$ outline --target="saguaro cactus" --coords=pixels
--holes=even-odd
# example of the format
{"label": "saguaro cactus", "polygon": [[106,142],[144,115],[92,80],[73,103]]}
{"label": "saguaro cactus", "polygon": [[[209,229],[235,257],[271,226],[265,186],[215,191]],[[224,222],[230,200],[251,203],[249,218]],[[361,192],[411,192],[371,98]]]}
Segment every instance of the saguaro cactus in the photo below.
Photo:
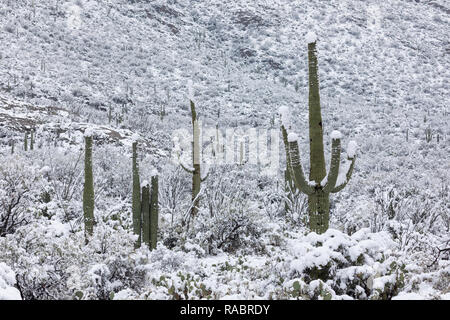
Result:
{"label": "saguaro cactus", "polygon": [[150,244],[149,246],[151,250],[156,249],[157,242],[158,220],[159,216],[158,195],[159,190],[158,185],[158,176],[156,175],[151,177],[151,186],[150,209]]}
{"label": "saguaro cactus", "polygon": [[28,132],[26,131],[24,135],[24,151],[27,151],[28,149]]}
{"label": "saguaro cactus", "polygon": [[92,157],[92,146],[93,140],[92,135],[92,131],[86,128],[85,135],[85,158],[84,179],[83,202],[84,222],[85,226],[85,230],[86,242],[88,242],[88,237],[92,236],[93,232],[94,220],[94,184],[93,180]]}
{"label": "saguaro cactus", "polygon": [[151,192],[150,190],[148,181],[144,181],[142,184],[142,201],[141,205],[142,219],[142,241],[147,244],[150,250],[156,249],[157,240],[158,220],[159,211],[158,202],[158,176],[154,175],[151,179]]}
{"label": "saguaro cactus", "polygon": [[207,175],[204,177],[201,176],[200,155],[200,132],[198,120],[194,102],[193,102],[191,98],[190,102],[193,133],[192,150],[192,168],[187,168],[180,160],[180,164],[184,170],[191,174],[192,174],[192,205],[190,213],[191,217],[195,217],[197,214],[199,206],[199,195],[201,188],[201,182],[207,179]]}
{"label": "saguaro cactus", "polygon": [[[347,150],[347,161],[344,165],[340,174],[341,134],[337,131],[333,131],[331,135],[332,143],[332,152],[329,173],[326,172],[325,163],[323,139],[323,129],[320,103],[318,71],[316,49],[316,36],[309,33],[307,37],[308,47],[309,87],[309,130],[310,152],[310,168],[309,181],[306,180],[301,163],[298,145],[298,138],[296,134],[291,132],[287,136],[288,149],[287,156],[288,165],[295,187],[302,192],[308,195],[308,202],[309,224],[311,231],[318,233],[323,233],[328,229],[329,221],[329,211],[330,207],[329,194],[338,192],[346,186],[351,177],[353,170],[355,161],[356,145],[355,141],[350,141]],[[282,131],[287,129],[283,122],[282,127]]]}
{"label": "saguaro cactus", "polygon": [[30,150],[34,150],[34,129],[32,129],[30,135]]}
{"label": "saguaro cactus", "polygon": [[137,141],[132,142],[132,167],[133,175],[132,198],[132,210],[133,228],[134,234],[138,235],[138,239],[136,243],[136,247],[139,247],[141,243],[141,201],[140,186],[139,169],[137,161]]}
{"label": "saguaro cactus", "polygon": [[142,200],[141,204],[142,222],[142,241],[148,245],[150,248],[150,191],[148,181],[144,181],[142,184]]}

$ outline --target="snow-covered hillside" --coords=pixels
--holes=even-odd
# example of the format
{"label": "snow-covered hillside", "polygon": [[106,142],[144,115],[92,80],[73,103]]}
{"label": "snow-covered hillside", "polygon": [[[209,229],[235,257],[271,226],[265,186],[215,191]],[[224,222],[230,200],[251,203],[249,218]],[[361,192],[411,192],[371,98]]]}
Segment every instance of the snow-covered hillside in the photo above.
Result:
{"label": "snow-covered hillside", "polygon": [[[449,85],[450,73],[450,8],[444,0],[346,1],[292,1],[96,0],[15,0],[0,0],[0,264],[9,278],[0,289],[12,291],[15,284],[24,299],[185,299],[190,298],[299,299],[449,299],[450,194]],[[211,166],[202,188],[199,216],[188,229],[185,222],[191,206],[191,177],[173,161],[173,134],[178,129],[192,130],[189,99],[194,100],[204,128],[234,129],[280,129],[279,106],[290,106],[292,129],[297,135],[304,168],[309,172],[307,33],[316,33],[326,161],[330,161],[332,131],[340,130],[344,146],[352,139],[359,145],[353,177],[344,190],[331,196],[330,230],[321,235],[309,233],[306,222],[307,197],[297,194],[290,210],[285,210],[284,172],[284,145],[280,138],[280,162],[276,176],[261,175],[261,168],[248,163]],[[160,206],[159,241],[157,250],[135,249],[131,213],[132,184],[131,144],[137,137],[141,181],[150,180],[156,169],[160,179],[159,202]],[[90,244],[84,245],[83,218],[83,133],[87,127],[95,131],[93,150],[96,230]],[[34,150],[24,150],[24,136],[34,130]],[[14,272],[16,281],[9,280]]]}

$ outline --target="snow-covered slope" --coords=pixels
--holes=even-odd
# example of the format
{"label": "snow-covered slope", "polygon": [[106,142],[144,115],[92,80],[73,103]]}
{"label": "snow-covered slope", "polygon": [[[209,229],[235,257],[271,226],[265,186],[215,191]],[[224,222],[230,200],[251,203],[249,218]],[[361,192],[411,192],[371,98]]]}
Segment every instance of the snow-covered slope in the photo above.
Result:
{"label": "snow-covered slope", "polygon": [[[92,275],[90,280],[73,270],[65,288],[58,288],[65,298],[79,295],[66,288],[86,288],[85,297],[109,297],[107,293],[92,293],[90,281],[120,263],[124,251],[102,254],[102,236],[114,234],[116,243],[129,241],[130,143],[136,133],[140,137],[141,174],[148,176],[154,166],[159,169],[162,187],[162,242],[177,251],[173,254],[165,247],[149,256],[133,258],[131,264],[151,260],[144,269],[162,257],[172,261],[188,259],[188,271],[200,258],[206,265],[219,244],[211,240],[231,219],[209,220],[208,208],[218,205],[215,190],[240,196],[248,207],[230,196],[225,207],[236,213],[249,212],[259,222],[244,231],[264,236],[259,242],[246,234],[244,242],[255,261],[267,261],[269,266],[258,271],[261,277],[272,270],[271,247],[283,259],[294,259],[295,255],[283,257],[283,249],[292,242],[303,242],[300,211],[292,217],[279,216],[283,181],[282,170],[276,178],[258,176],[252,166],[215,168],[207,185],[203,211],[204,221],[195,227],[193,244],[185,241],[177,225],[189,207],[189,178],[169,163],[173,130],[182,128],[191,129],[189,99],[194,98],[201,119],[208,127],[217,124],[224,130],[231,127],[279,129],[278,112],[280,106],[290,106],[293,131],[297,134],[303,163],[308,171],[308,145],[307,33],[317,34],[320,87],[326,156],[328,161],[332,131],[340,130],[345,146],[349,140],[356,140],[359,147],[354,175],[346,189],[332,197],[332,227],[350,236],[364,227],[374,233],[389,231],[398,245],[395,254],[411,262],[411,274],[404,297],[412,297],[420,283],[420,297],[430,298],[449,293],[439,287],[448,283],[448,257],[442,253],[433,264],[437,249],[447,245],[450,225],[449,99],[450,59],[450,23],[448,3],[442,0],[348,1],[319,1],[257,0],[253,1],[135,0],[50,0],[0,0],[0,155],[4,160],[0,169],[19,174],[21,183],[34,181],[23,212],[49,218],[49,224],[61,224],[79,237],[81,230],[81,169],[78,165],[84,130],[91,127],[96,133],[94,160],[96,171],[96,209],[100,232],[91,248],[84,249],[82,240],[66,235],[54,241],[62,252],[69,246]],[[47,234],[47,224],[39,220],[10,236],[14,245],[3,254],[9,266],[22,249],[21,234]],[[31,250],[16,271],[29,288],[49,280],[43,270],[35,280],[27,271],[39,255]],[[238,298],[255,297],[268,286],[275,297],[294,297],[268,281],[258,288],[254,285]],[[211,286],[227,281],[236,267],[218,264]],[[139,291],[132,282],[122,285],[119,297],[162,297]],[[36,131],[36,151],[30,154],[22,151],[24,131]],[[284,264],[279,273],[291,278],[281,285],[297,288],[292,272]],[[237,288],[217,287],[217,297],[233,296]],[[238,264],[242,256],[226,253],[225,260]],[[0,195],[6,197],[10,191],[5,179]],[[47,294],[30,291],[28,298],[41,298]],[[209,267],[196,272],[200,278],[210,271]],[[11,141],[15,141],[16,152],[10,156]],[[308,283],[306,287],[315,298],[314,286]],[[48,203],[41,199],[47,192],[52,196]],[[74,257],[63,256],[68,267]],[[374,285],[387,284],[389,279],[383,278]],[[176,280],[177,269],[173,267],[171,276]],[[128,286],[140,292],[126,293]],[[48,240],[44,250],[53,250]],[[312,254],[322,251],[311,247]],[[42,270],[54,263],[47,261]],[[131,239],[124,248],[132,247]]]}

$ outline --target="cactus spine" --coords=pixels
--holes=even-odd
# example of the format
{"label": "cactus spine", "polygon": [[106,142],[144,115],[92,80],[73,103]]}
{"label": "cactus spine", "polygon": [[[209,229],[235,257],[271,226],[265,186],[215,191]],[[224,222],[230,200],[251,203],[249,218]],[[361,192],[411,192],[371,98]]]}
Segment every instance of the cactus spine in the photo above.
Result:
{"label": "cactus spine", "polygon": [[[332,152],[329,172],[327,177],[325,165],[323,138],[323,131],[320,102],[318,71],[316,49],[316,41],[308,43],[309,90],[309,130],[310,152],[310,168],[309,181],[307,181],[302,168],[296,135],[289,135],[283,140],[288,142],[288,149],[287,160],[291,175],[296,188],[302,192],[308,195],[308,202],[309,224],[310,230],[319,234],[324,232],[328,229],[329,221],[329,211],[330,207],[329,194],[338,192],[344,188],[350,179],[354,168],[356,142],[350,142],[347,151],[348,162],[345,171],[345,175],[339,175],[340,159],[341,149],[340,134],[337,130],[332,133]],[[286,129],[282,125],[282,132]]]}
{"label": "cactus spine", "polygon": [[132,210],[133,228],[134,234],[138,235],[138,239],[136,243],[136,247],[139,247],[141,243],[141,204],[140,185],[139,170],[137,160],[137,143],[135,140],[132,145],[132,167],[133,175],[132,198]]}
{"label": "cactus spine", "polygon": [[151,186],[150,209],[150,236],[150,241],[149,246],[151,250],[156,249],[157,242],[158,220],[159,216],[158,197],[159,188],[158,187],[158,176],[152,176],[151,181]]}
{"label": "cactus spine", "polygon": [[92,236],[93,232],[94,218],[94,184],[93,180],[92,157],[92,142],[93,140],[92,135],[85,134],[85,158],[84,179],[83,202],[84,222],[85,226],[85,230],[86,244],[88,241],[88,237]]}

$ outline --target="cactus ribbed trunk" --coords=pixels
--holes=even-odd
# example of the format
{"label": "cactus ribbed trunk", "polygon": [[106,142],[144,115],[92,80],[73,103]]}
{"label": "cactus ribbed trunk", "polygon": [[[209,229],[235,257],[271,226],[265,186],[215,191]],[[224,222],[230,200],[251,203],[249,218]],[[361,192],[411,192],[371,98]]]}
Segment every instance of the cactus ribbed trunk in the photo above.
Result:
{"label": "cactus ribbed trunk", "polygon": [[[308,43],[308,58],[309,80],[309,127],[310,149],[310,170],[309,181],[315,181],[318,185],[326,175],[323,139],[323,126],[321,114],[318,71],[318,65],[316,47],[316,42]],[[328,227],[329,211],[329,194],[319,190],[308,197],[308,205],[310,229],[318,233],[322,233],[326,231]]]}
{"label": "cactus ribbed trunk", "polygon": [[151,179],[151,188],[150,211],[150,244],[149,246],[151,250],[156,249],[157,243],[158,221],[159,217],[158,194],[159,190],[158,185],[158,176],[153,176]]}
{"label": "cactus ribbed trunk", "polygon": [[84,179],[83,203],[84,220],[86,241],[87,243],[89,235],[91,237],[93,233],[94,219],[94,183],[93,179],[92,156],[92,143],[93,139],[92,136],[85,136],[85,156]]}
{"label": "cactus ribbed trunk", "polygon": [[139,236],[136,243],[136,247],[139,247],[141,243],[141,208],[140,182],[138,165],[137,160],[137,142],[133,142],[132,147],[132,167],[133,175],[132,198],[132,209],[133,229],[134,233]]}
{"label": "cactus ribbed trunk", "polygon": [[319,234],[324,233],[328,229],[329,223],[329,210],[330,206],[329,197],[329,193],[319,190],[308,196],[309,227],[311,231],[313,231]]}
{"label": "cactus ribbed trunk", "polygon": [[316,51],[316,43],[308,43],[308,51],[309,83],[309,127],[310,149],[310,171],[309,180],[319,184],[326,175],[323,139],[323,130],[319,91],[318,66]]}
{"label": "cactus ribbed trunk", "polygon": [[24,151],[27,151],[28,149],[28,134],[29,133],[25,132],[24,137]]}
{"label": "cactus ribbed trunk", "polygon": [[149,185],[147,184],[142,187],[142,200],[141,204],[142,222],[142,241],[147,244],[147,245],[150,249],[150,196]]}
{"label": "cactus ribbed trunk", "polygon": [[34,130],[31,131],[30,140],[30,150],[34,150]]}

